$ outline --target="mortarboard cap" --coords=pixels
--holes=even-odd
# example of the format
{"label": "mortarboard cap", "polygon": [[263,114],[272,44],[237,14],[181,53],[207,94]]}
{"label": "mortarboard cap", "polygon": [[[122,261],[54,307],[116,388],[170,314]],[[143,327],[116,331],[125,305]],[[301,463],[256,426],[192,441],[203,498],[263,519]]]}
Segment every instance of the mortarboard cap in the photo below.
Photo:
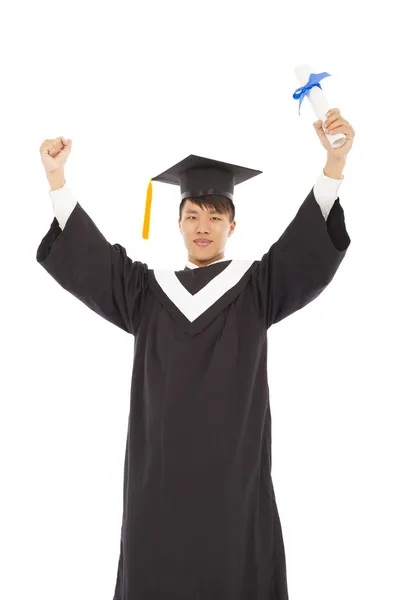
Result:
{"label": "mortarboard cap", "polygon": [[180,185],[181,195],[181,200],[188,198],[196,198],[212,194],[226,197],[233,200],[235,186],[261,173],[261,171],[218,161],[194,155],[189,156],[166,171],[151,179],[148,185],[143,230],[142,235],[143,239],[149,239],[150,214],[152,197],[152,181],[158,181],[175,185]]}

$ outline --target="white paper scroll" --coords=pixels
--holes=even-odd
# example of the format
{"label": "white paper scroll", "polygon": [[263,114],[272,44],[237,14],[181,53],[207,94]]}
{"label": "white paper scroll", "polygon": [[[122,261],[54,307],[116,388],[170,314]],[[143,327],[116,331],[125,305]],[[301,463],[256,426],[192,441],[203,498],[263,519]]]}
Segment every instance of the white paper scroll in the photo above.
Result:
{"label": "white paper scroll", "polygon": [[[322,124],[325,122],[327,113],[331,107],[330,107],[324,91],[314,85],[305,97],[309,99],[318,120],[322,120]],[[300,86],[304,86],[308,82],[310,74],[313,72],[308,64],[303,64],[295,67],[295,73],[299,82]],[[333,148],[341,147],[347,140],[345,134],[341,133],[332,135],[326,133],[326,128],[322,125],[324,131]],[[320,82],[321,87],[323,87],[325,79]]]}

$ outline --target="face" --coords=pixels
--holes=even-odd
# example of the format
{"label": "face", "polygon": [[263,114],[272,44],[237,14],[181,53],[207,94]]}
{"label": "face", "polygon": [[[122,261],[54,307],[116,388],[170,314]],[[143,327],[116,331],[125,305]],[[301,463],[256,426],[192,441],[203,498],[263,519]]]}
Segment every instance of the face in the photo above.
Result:
{"label": "face", "polygon": [[[189,200],[186,200],[182,213],[182,218],[177,221],[186,246],[189,260],[199,266],[205,266],[220,259],[224,258],[224,253],[226,242],[233,232],[236,226],[236,222],[229,223],[229,218],[228,214],[219,214],[213,209],[208,209],[199,207]],[[196,244],[195,240],[199,239],[207,240],[211,243],[203,246]]]}

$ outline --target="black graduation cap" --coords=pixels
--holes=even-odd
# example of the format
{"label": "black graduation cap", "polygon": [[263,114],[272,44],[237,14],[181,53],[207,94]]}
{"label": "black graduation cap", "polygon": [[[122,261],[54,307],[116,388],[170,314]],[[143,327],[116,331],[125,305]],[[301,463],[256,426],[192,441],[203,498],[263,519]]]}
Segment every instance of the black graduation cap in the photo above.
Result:
{"label": "black graduation cap", "polygon": [[256,170],[211,159],[194,155],[190,155],[183,160],[159,175],[150,179],[147,191],[145,213],[142,237],[147,240],[149,235],[151,200],[152,202],[152,181],[158,181],[175,185],[180,185],[181,193],[181,200],[188,198],[196,198],[213,194],[223,196],[233,200],[234,186],[263,172]]}

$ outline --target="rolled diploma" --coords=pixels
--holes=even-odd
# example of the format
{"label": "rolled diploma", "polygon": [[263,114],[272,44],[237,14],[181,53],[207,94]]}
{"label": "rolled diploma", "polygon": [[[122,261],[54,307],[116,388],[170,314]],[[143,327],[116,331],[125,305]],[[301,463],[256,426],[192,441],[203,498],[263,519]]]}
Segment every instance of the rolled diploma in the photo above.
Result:
{"label": "rolled diploma", "polygon": [[[319,87],[315,86],[309,91],[307,96],[313,108],[318,120],[322,120],[322,124],[327,119],[326,114],[330,108],[325,93]],[[308,82],[310,74],[313,72],[308,64],[303,64],[295,67],[295,73],[299,82],[300,86],[304,86]],[[326,133],[326,128],[322,125],[324,131],[333,148],[341,147],[347,140],[345,134],[341,133],[332,135]],[[322,87],[325,79],[320,82]]]}

